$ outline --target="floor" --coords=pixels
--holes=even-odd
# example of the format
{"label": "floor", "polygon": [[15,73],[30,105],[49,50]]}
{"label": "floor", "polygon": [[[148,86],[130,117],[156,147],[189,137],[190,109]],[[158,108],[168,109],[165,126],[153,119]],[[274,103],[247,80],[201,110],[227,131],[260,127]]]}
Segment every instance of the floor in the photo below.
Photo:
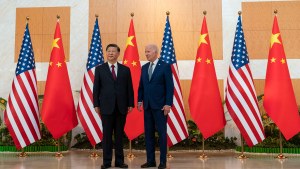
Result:
{"label": "floor", "polygon": [[[249,159],[241,160],[236,157],[240,154],[233,151],[211,151],[206,153],[208,157],[205,161],[198,158],[201,152],[178,151],[169,153],[174,157],[169,159],[167,164],[167,168],[176,169],[248,169],[300,169],[300,156],[286,155],[289,157],[284,160],[279,160],[275,158],[276,154],[267,154],[263,155],[245,154]],[[102,157],[94,158],[89,157],[91,151],[87,150],[71,150],[73,151],[63,152],[64,157],[58,158],[54,157],[55,153],[29,153],[27,157],[19,158],[16,153],[0,153],[0,169],[100,169],[100,165],[102,164]],[[141,167],[139,166],[145,162],[145,151],[132,151],[138,157],[131,159],[125,158],[125,163],[128,164],[130,169],[136,169]],[[155,154],[158,160],[159,153]],[[128,150],[124,152],[128,155]],[[99,152],[100,156],[101,152]]]}

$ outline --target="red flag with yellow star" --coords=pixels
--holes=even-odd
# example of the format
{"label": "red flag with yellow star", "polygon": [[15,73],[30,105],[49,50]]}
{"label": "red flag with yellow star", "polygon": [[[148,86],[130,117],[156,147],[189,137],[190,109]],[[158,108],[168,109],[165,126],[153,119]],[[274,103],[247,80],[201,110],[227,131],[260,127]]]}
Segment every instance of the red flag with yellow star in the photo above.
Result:
{"label": "red flag with yellow star", "polygon": [[52,45],[52,49],[48,71],[42,108],[42,119],[45,124],[47,128],[55,139],[59,138],[67,132],[71,130],[77,126],[78,122],[75,110],[74,104],[68,72],[66,63],[65,58],[62,40],[60,29],[59,22],[57,22],[54,38]]}
{"label": "red flag with yellow star", "polygon": [[270,47],[269,52],[267,69],[266,76],[264,94],[264,107],[267,113],[270,117],[275,123],[286,139],[288,140],[299,132],[300,128],[300,120],[296,101],[293,89],[286,58],[284,50],[280,32],[276,16],[275,15],[273,26]]}
{"label": "red flag with yellow star", "polygon": [[194,121],[197,125],[200,131],[204,137],[206,139],[214,134],[220,130],[224,127],[226,123],[220,94],[218,86],[217,78],[215,70],[214,65],[207,27],[206,22],[206,18],[204,15],[197,53],[191,85],[189,99],[190,112],[192,117]]}
{"label": "red flag with yellow star", "polygon": [[[124,54],[123,60],[123,64],[129,67],[131,71],[131,74],[134,91],[134,95],[135,103],[137,103],[137,98],[138,88],[141,72],[141,67],[139,57],[138,50],[135,33],[133,21],[133,19],[131,19],[128,35],[128,37],[126,43],[126,48]],[[144,132],[144,113],[137,110],[137,108],[134,108],[127,116],[125,127],[125,132],[130,141],[137,137]]]}

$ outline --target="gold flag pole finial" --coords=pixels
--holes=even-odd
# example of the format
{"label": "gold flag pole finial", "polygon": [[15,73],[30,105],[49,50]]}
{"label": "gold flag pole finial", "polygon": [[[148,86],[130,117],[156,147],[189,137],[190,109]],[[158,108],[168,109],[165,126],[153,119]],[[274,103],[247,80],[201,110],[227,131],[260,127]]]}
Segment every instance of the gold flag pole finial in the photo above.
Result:
{"label": "gold flag pole finial", "polygon": [[276,14],[277,16],[278,11],[276,8],[274,11],[275,16]]}
{"label": "gold flag pole finial", "polygon": [[57,15],[57,19],[59,22],[60,16],[60,15]]}
{"label": "gold flag pole finial", "polygon": [[207,12],[205,9],[203,12],[203,13],[206,17]]}
{"label": "gold flag pole finial", "polygon": [[134,12],[132,12],[130,14],[132,18],[134,16]]}
{"label": "gold flag pole finial", "polygon": [[98,18],[100,16],[97,14],[95,14],[95,17]]}
{"label": "gold flag pole finial", "polygon": [[28,15],[26,18],[26,23],[28,23],[30,18],[29,17]]}
{"label": "gold flag pole finial", "polygon": [[169,16],[170,14],[169,10],[168,12],[167,10],[166,15]]}
{"label": "gold flag pole finial", "polygon": [[238,15],[241,16],[242,12],[243,11],[238,11]]}

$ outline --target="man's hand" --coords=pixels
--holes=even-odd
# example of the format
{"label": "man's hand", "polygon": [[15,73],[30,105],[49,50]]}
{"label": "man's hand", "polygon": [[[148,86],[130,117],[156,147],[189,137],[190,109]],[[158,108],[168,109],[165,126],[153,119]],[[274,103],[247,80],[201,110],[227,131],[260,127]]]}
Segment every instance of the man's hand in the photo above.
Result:
{"label": "man's hand", "polygon": [[172,106],[166,105],[161,109],[165,112],[164,113],[165,117],[170,111],[171,107]]}
{"label": "man's hand", "polygon": [[95,109],[96,113],[100,114],[100,107],[95,107]]}
{"label": "man's hand", "polygon": [[133,108],[134,107],[128,107],[128,113],[132,112]]}
{"label": "man's hand", "polygon": [[142,111],[142,107],[143,107],[141,102],[139,102],[137,108],[139,109],[137,110],[141,112]]}

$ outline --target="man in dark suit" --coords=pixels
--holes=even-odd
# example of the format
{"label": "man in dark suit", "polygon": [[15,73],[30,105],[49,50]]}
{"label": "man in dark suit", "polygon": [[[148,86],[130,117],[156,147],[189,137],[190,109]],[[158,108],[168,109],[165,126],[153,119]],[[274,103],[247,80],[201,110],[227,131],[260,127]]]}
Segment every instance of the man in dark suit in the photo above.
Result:
{"label": "man in dark suit", "polygon": [[120,54],[120,48],[115,44],[109,44],[106,49],[107,62],[97,67],[95,71],[95,77],[93,91],[94,106],[97,113],[100,113],[102,119],[103,131],[103,138],[102,142],[103,150],[103,163],[100,169],[105,169],[111,167],[112,155],[112,136],[114,132],[115,148],[115,167],[124,168],[128,168],[128,165],[124,163],[123,140],[123,133],[126,120],[127,112],[131,112],[134,105],[134,97],[131,74],[129,68],[123,65],[118,63],[117,60]]}
{"label": "man in dark suit", "polygon": [[159,135],[160,157],[160,163],[158,167],[160,169],[166,168],[167,141],[167,116],[173,103],[173,97],[174,87],[172,74],[170,65],[165,63],[158,58],[158,49],[156,45],[151,44],[146,46],[145,51],[146,58],[149,62],[142,66],[142,71],[139,85],[138,94],[138,108],[140,112],[142,109],[142,102],[144,107],[144,122],[146,142],[147,160],[145,164],[141,165],[141,168],[156,167],[155,154],[155,129],[157,129]]}

